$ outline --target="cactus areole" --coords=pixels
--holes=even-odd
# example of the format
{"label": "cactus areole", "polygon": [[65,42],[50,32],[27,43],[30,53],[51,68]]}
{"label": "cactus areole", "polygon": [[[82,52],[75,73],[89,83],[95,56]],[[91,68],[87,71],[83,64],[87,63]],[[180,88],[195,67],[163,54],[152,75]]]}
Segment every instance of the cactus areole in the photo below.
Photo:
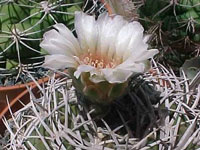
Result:
{"label": "cactus areole", "polygon": [[49,68],[60,69],[69,68],[69,71],[74,82],[74,86],[93,102],[108,104],[113,100],[123,94],[127,85],[128,80],[130,76],[136,73],[141,73],[149,69],[149,59],[159,52],[155,49],[148,50],[147,37],[142,34],[144,30],[140,23],[135,21],[131,22],[126,21],[123,17],[118,15],[111,17],[106,13],[101,14],[96,21],[94,16],[90,16],[82,12],[75,12],[75,27],[78,38],[75,38],[71,31],[63,24],[55,24],[53,29],[44,34],[44,38],[40,45],[43,49],[47,50],[50,55],[46,55],[44,66]]}

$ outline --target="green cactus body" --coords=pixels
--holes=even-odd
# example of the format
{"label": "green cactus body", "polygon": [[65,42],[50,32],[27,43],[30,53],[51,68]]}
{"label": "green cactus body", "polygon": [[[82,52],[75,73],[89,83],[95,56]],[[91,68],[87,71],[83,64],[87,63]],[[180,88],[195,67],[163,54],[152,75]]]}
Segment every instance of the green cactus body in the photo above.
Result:
{"label": "green cactus body", "polygon": [[[149,0],[145,2],[145,4],[140,8],[139,12],[141,17],[144,18],[144,22],[145,26],[147,29],[153,25],[157,24],[159,21],[162,25],[162,28],[161,26],[162,31],[167,32],[172,34],[168,34],[168,40],[172,40],[176,39],[177,40],[186,38],[188,35],[191,40],[198,42],[199,37],[195,34],[199,31],[200,27],[200,0],[182,0],[178,1],[178,3],[174,8],[172,4],[171,6],[169,1],[157,0],[156,1],[152,0]],[[191,26],[192,23],[194,30],[188,30],[189,26]]]}
{"label": "green cactus body", "polygon": [[[151,45],[155,45],[157,48],[159,44],[161,48],[168,47],[168,51],[162,52],[167,54],[163,54],[164,58],[160,59],[165,59],[167,63],[168,63],[175,68],[181,67],[185,59],[189,58],[196,49],[196,45],[200,43],[200,0],[180,0],[173,3],[171,0],[146,0],[143,6],[138,9],[138,12],[141,18],[141,22],[147,31],[149,30],[149,33],[153,33],[155,36],[154,40]],[[168,58],[172,55],[175,59]],[[177,62],[177,57],[179,59]]]}
{"label": "green cactus body", "polygon": [[[180,11],[177,12],[178,17],[177,15],[178,24],[179,26],[183,26],[184,22],[185,24],[184,28],[182,28],[182,32],[186,32],[185,36],[186,35],[189,36],[191,40],[193,40],[195,42],[199,42],[200,37],[198,31],[199,33],[200,25],[200,0],[183,0],[179,2],[182,5],[178,7]],[[183,35],[182,37],[184,37]]]}
{"label": "green cactus body", "polygon": [[[21,58],[22,62],[26,60],[26,58],[34,57],[39,56],[39,53],[28,49],[25,45],[35,49],[35,50],[39,50],[39,41],[34,41],[36,40],[31,41],[21,40],[19,41],[18,41],[20,58]],[[21,34],[19,33],[31,27],[33,26],[28,22],[23,22],[25,23],[9,24],[3,24],[2,29],[4,31],[11,32],[16,32],[16,34]],[[18,60],[18,54],[17,50],[16,43],[3,53],[3,56],[7,58],[7,59],[11,59]],[[4,38],[1,45],[0,44],[1,51],[5,50],[14,40],[15,37],[11,37],[7,38]],[[26,38],[36,38],[35,35],[31,35],[33,36],[21,36],[19,37]],[[22,42],[26,45],[21,44],[20,43],[20,41]],[[2,35],[1,33],[0,35]],[[16,37],[17,39],[17,36]]]}
{"label": "green cactus body", "polygon": [[180,8],[178,8],[184,12],[185,11],[187,11],[193,9],[196,11],[200,11],[200,0],[180,0],[179,3],[180,7],[179,5]]}
{"label": "green cactus body", "polygon": [[0,11],[2,14],[0,20],[1,20],[1,24],[14,24],[19,23],[19,21],[25,18],[29,15],[29,11],[28,13],[27,9],[25,9],[22,7],[21,7],[17,4],[13,2],[10,2],[10,3],[2,5],[1,4]]}
{"label": "green cactus body", "polygon": [[186,12],[180,15],[179,14],[180,19],[184,20],[188,20],[190,18],[196,19],[200,17],[199,16],[197,12],[192,9],[191,9]]}
{"label": "green cactus body", "polygon": [[[40,56],[39,52],[35,52],[40,50],[39,49],[39,39],[38,41],[34,40],[24,40],[20,38],[29,38],[34,39],[40,37],[35,34],[29,35],[31,36],[22,35],[20,34],[24,31],[32,27],[30,20],[28,18],[26,21],[20,22],[25,18],[30,15],[30,8],[24,7],[20,5],[22,5],[24,1],[20,1],[20,3],[10,2],[1,6],[0,11],[3,15],[1,18],[1,29],[0,36],[4,36],[0,38],[0,42],[1,40],[0,47],[0,52],[4,51],[2,55],[7,59],[12,59],[16,61],[18,61],[19,57],[18,54],[20,55],[20,59],[22,63],[30,63],[29,61],[27,62],[27,58],[31,58],[33,57]],[[29,49],[28,47],[35,49],[35,51]],[[14,42],[16,42],[11,46],[9,45]],[[35,32],[32,30],[28,32]],[[27,32],[26,32],[22,34],[26,34]],[[22,42],[24,43],[22,45],[21,41]],[[18,40],[14,39],[17,38]],[[17,47],[18,44],[18,49]]]}
{"label": "green cactus body", "polygon": [[[43,60],[41,56],[44,54],[39,45],[40,44],[40,40],[45,32],[55,24],[58,23],[62,23],[66,24],[69,28],[73,28],[74,15],[72,15],[76,10],[80,10],[80,5],[77,5],[77,2],[83,2],[79,0],[73,1],[59,1],[55,0],[45,1],[38,0],[34,1],[24,0],[15,0],[11,1],[5,2],[0,5],[0,59],[1,61],[10,60],[17,62],[19,61],[24,64],[37,62]],[[38,60],[36,57],[41,57]],[[2,65],[0,66],[6,66],[6,64]],[[13,35],[16,34],[17,36]]]}
{"label": "green cactus body", "polygon": [[[33,28],[38,31],[42,30],[41,31],[39,34],[40,34],[40,36],[41,38],[45,30],[46,29],[52,25],[56,23],[52,20],[52,19],[47,13],[45,17],[44,17],[44,16],[45,14],[45,13],[41,11],[43,10],[38,8],[34,8],[30,11],[30,15],[33,15],[33,18],[32,16],[30,23],[31,21],[31,25],[37,25]],[[42,16],[44,18],[41,23],[40,23]]]}

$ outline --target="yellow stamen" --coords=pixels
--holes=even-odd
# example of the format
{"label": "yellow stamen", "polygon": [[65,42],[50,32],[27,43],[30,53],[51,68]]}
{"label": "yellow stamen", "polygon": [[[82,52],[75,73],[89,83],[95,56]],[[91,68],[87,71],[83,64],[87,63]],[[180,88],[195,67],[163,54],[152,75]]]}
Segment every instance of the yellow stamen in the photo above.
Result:
{"label": "yellow stamen", "polygon": [[118,62],[114,59],[111,59],[105,56],[98,55],[96,54],[92,54],[91,52],[87,52],[89,53],[84,54],[79,57],[81,63],[86,65],[90,65],[98,69],[108,68],[112,68],[116,67],[119,63],[116,63]]}

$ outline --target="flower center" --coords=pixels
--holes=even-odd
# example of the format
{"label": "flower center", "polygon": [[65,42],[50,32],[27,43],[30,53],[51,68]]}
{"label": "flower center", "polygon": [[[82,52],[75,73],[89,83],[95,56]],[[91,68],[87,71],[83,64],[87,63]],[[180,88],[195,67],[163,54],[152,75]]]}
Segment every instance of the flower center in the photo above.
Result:
{"label": "flower center", "polygon": [[106,56],[102,56],[95,54],[93,54],[89,52],[88,53],[83,55],[80,57],[78,58],[80,58],[80,62],[83,64],[92,66],[98,69],[108,68],[112,68],[116,67],[118,63],[117,64],[116,60],[107,58]]}

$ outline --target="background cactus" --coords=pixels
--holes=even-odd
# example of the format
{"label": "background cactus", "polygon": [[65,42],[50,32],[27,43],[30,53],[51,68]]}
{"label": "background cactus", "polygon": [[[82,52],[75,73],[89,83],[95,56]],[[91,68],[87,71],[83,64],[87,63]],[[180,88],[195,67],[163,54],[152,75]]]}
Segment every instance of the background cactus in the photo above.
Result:
{"label": "background cactus", "polygon": [[[10,70],[15,68],[17,73],[19,73],[25,69],[24,64],[29,64],[29,66],[40,65],[44,59],[43,56],[45,53],[40,47],[39,45],[43,35],[49,28],[56,23],[63,23],[67,25],[71,30],[73,27],[73,20],[74,16],[73,14],[75,10],[80,10],[83,4],[81,0],[73,0],[75,1],[64,0],[56,1],[58,0],[43,1],[37,0],[39,1],[24,0],[20,1],[16,0],[10,1],[6,1],[0,2],[0,15],[1,13],[0,22],[0,67],[3,69],[8,69]],[[1,74],[6,74],[10,73],[10,75],[14,75],[12,71],[2,71]]]}
{"label": "background cactus", "polygon": [[160,59],[166,64],[170,64],[174,69],[178,69],[184,62],[184,61],[194,55],[199,46],[200,37],[199,33],[200,25],[199,15],[200,16],[199,8],[200,0],[181,0],[177,1],[169,0],[163,1],[165,0],[148,0],[144,2],[143,6],[138,9],[138,13],[140,14],[141,23],[145,26],[146,30],[149,30],[149,33],[153,33],[153,41],[156,45],[160,46],[162,50],[161,49],[162,54]]}

